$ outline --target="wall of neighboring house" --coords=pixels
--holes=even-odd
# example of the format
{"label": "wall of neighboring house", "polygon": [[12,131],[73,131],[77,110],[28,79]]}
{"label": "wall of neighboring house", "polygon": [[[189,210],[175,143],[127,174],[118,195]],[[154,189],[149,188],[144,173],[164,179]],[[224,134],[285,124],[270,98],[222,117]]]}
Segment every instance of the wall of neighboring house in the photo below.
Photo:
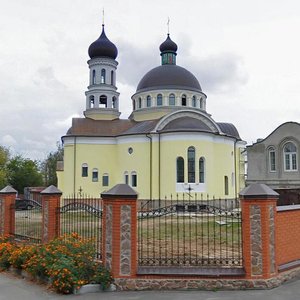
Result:
{"label": "wall of neighboring house", "polygon": [[[247,147],[248,168],[247,173],[247,185],[254,183],[264,183],[275,189],[288,189],[300,187],[300,172],[299,161],[300,139],[300,123],[289,122],[281,125],[276,129],[266,138],[252,145]],[[284,147],[288,142],[292,142],[297,148],[296,154],[297,168],[294,170],[286,170],[284,159]],[[271,169],[269,152],[272,147],[275,152],[275,170]]]}

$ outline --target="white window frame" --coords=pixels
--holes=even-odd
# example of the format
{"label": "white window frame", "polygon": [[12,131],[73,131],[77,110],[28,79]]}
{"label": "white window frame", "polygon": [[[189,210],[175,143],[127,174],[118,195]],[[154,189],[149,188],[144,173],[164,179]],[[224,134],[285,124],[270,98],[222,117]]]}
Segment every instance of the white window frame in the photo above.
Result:
{"label": "white window frame", "polygon": [[[276,163],[276,152],[274,147],[270,147],[268,150],[268,163],[269,167],[268,165],[269,172],[273,173],[274,171],[275,173],[277,168]],[[272,159],[271,153],[275,156]],[[274,163],[273,165],[272,160],[273,159],[274,159]],[[274,165],[274,170],[272,167]]]}
{"label": "white window frame", "polygon": [[[285,144],[283,147],[283,157],[284,171],[287,172],[297,172],[298,170],[298,160],[297,147],[294,143],[289,141],[290,142],[285,143]],[[292,152],[286,152],[285,149],[288,144],[292,144],[296,149],[296,151]],[[295,157],[296,168],[293,168],[293,158]],[[287,162],[286,158],[288,157],[289,164],[289,168],[287,168]]]}

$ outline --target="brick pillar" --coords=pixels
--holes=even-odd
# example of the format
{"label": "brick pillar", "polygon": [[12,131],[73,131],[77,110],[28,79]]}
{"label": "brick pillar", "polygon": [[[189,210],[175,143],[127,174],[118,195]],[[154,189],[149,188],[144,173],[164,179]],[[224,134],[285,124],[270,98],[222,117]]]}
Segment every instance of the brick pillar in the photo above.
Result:
{"label": "brick pillar", "polygon": [[104,266],[105,266],[111,271],[114,278],[128,278],[136,276],[137,268],[137,193],[129,186],[125,184],[119,184],[106,192],[101,194],[103,201],[102,232],[102,254]]}
{"label": "brick pillar", "polygon": [[45,189],[41,192],[42,198],[42,243],[46,243],[59,236],[60,234],[60,215],[59,211],[60,203],[60,199],[62,192],[52,185]]}
{"label": "brick pillar", "polygon": [[243,254],[244,264],[247,278],[253,279],[258,278],[266,279],[276,276],[278,271],[276,259],[275,246],[275,233],[276,211],[276,206],[278,197],[278,193],[277,193],[267,186],[263,184],[254,184],[245,188],[240,194],[242,213]]}
{"label": "brick pillar", "polygon": [[0,236],[12,234],[16,233],[15,232],[15,202],[17,191],[13,188],[11,186],[7,186],[1,190],[0,193]]}

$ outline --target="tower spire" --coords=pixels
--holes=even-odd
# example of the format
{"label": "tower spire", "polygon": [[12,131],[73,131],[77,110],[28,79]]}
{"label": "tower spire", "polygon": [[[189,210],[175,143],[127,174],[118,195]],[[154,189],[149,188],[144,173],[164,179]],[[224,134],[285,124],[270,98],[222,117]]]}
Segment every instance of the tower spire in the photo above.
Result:
{"label": "tower spire", "polygon": [[104,28],[104,8],[103,6],[102,13],[102,25]]}
{"label": "tower spire", "polygon": [[170,34],[170,30],[169,25],[170,27],[170,19],[168,16],[167,27],[167,34],[169,35]]}

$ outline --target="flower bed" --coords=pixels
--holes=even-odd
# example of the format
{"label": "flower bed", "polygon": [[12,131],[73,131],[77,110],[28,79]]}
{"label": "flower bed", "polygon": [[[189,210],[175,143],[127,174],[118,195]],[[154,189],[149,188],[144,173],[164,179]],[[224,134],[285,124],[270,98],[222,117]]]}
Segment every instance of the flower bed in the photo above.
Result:
{"label": "flower bed", "polygon": [[101,263],[94,260],[94,255],[95,251],[93,242],[82,238],[76,233],[63,236],[43,245],[20,245],[10,240],[8,236],[0,239],[0,270],[5,270],[12,266],[16,269],[20,270],[24,270],[36,278],[44,278],[49,281],[51,286],[58,292],[66,294],[70,293],[84,285],[90,283],[98,283],[104,288],[108,287],[113,280],[108,270],[103,267]]}

